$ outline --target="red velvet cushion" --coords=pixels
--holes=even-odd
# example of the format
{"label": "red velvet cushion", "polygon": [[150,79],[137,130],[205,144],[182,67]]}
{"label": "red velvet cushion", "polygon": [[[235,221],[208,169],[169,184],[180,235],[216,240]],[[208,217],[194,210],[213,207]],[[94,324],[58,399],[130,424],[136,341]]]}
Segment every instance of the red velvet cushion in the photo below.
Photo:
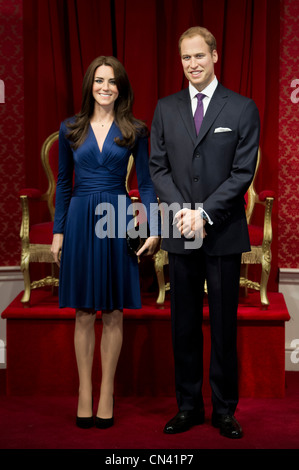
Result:
{"label": "red velvet cushion", "polygon": [[250,240],[250,244],[253,246],[257,246],[262,245],[263,237],[263,229],[264,228],[252,225],[250,225],[248,226]]}
{"label": "red velvet cushion", "polygon": [[140,199],[140,195],[138,190],[136,189],[134,189],[130,191],[129,194],[130,197],[135,197],[139,199]]}
{"label": "red velvet cushion", "polygon": [[259,193],[259,200],[262,201],[266,201],[264,200],[268,197],[273,198],[275,198],[275,192],[270,190],[264,190]]}
{"label": "red velvet cushion", "polygon": [[26,196],[30,198],[37,199],[39,199],[41,196],[41,191],[37,189],[33,188],[24,188],[19,191],[19,196]]}
{"label": "red velvet cushion", "polygon": [[30,243],[39,244],[52,244],[53,232],[53,222],[45,222],[47,223],[36,224],[31,227],[30,233],[29,235]]}

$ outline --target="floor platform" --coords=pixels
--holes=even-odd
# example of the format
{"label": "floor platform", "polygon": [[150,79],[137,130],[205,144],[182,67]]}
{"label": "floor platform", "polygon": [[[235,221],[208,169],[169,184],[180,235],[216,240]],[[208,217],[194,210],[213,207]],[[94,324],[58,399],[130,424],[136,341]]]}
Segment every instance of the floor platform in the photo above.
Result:
{"label": "floor platform", "polygon": [[[6,395],[77,395],[78,381],[73,342],[75,310],[71,309],[59,309],[57,297],[53,296],[50,291],[39,289],[32,292],[31,304],[25,308],[21,302],[22,292],[6,309],[1,316],[7,320],[7,350]],[[167,298],[163,308],[158,307],[153,296],[149,294],[143,294],[143,308],[139,310],[124,310],[124,341],[116,375],[115,394],[121,396],[174,396],[174,372],[172,351],[170,309],[169,301]],[[285,322],[290,319],[283,295],[279,293],[269,293],[270,305],[266,311],[261,308],[259,294],[253,293],[241,299],[238,312],[238,333],[239,385],[240,397],[251,397],[276,398],[283,397],[285,392]],[[204,367],[205,375],[203,392],[206,397],[211,394],[208,380],[210,348],[209,313],[207,304],[205,305],[203,326],[204,340]],[[95,392],[99,389],[101,376],[100,353],[101,318],[99,313],[96,325],[96,347],[93,373]]]}

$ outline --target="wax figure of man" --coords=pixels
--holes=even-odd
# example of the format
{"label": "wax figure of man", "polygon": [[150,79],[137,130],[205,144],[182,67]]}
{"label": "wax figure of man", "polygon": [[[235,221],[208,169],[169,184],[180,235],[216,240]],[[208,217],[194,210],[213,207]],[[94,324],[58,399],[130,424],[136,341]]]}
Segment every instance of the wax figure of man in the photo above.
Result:
{"label": "wax figure of man", "polygon": [[[150,170],[155,189],[164,209],[170,205],[179,209],[168,212],[169,217],[164,217],[164,235],[161,246],[169,253],[172,329],[175,366],[175,378],[176,394],[179,412],[165,426],[164,433],[176,433],[187,431],[191,426],[205,422],[204,406],[202,394],[203,360],[202,314],[205,278],[207,283],[211,333],[210,381],[213,407],[212,423],[225,437],[240,438],[244,433],[234,415],[238,401],[237,348],[237,317],[241,253],[250,250],[250,245],[244,205],[244,196],[253,178],[256,165],[259,142],[260,122],[257,107],[253,101],[227,89],[218,82],[215,75],[214,66],[218,59],[215,37],[204,28],[194,27],[186,31],[180,38],[179,47],[183,69],[189,83],[188,88],[158,101],[152,124]],[[201,106],[203,115],[202,124],[197,122]]]}

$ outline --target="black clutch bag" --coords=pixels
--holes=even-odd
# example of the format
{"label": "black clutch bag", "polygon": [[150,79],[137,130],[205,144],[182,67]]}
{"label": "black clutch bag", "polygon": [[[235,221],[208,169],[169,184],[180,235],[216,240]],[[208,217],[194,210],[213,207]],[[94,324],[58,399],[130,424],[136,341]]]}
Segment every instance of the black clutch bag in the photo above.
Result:
{"label": "black clutch bag", "polygon": [[[136,227],[126,232],[126,239],[128,251],[129,255],[134,256],[136,256],[136,254],[141,247],[142,247],[149,235],[149,231],[147,223],[143,224],[141,224],[136,231]],[[137,233],[140,232],[141,236]],[[134,233],[134,238],[133,236]]]}
{"label": "black clutch bag", "polygon": [[139,236],[132,238],[129,233],[128,231],[126,234],[126,239],[128,251],[129,255],[134,256],[136,256],[136,254],[143,244],[145,240],[141,239],[142,238],[138,235]]}

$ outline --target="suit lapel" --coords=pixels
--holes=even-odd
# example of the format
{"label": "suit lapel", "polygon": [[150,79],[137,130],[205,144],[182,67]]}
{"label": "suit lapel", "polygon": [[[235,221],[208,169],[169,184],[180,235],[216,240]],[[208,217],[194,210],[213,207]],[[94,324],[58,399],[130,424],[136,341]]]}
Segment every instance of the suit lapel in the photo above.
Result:
{"label": "suit lapel", "polygon": [[204,137],[209,130],[215,120],[225,105],[227,101],[228,96],[226,92],[224,87],[219,83],[214,93],[210,102],[202,123],[199,133],[195,140],[196,147]]}
{"label": "suit lapel", "polygon": [[192,112],[191,104],[190,99],[189,90],[190,89],[186,88],[179,94],[178,101],[178,109],[182,119],[184,125],[193,143],[194,145],[196,140],[196,135],[194,122]]}
{"label": "suit lapel", "polygon": [[204,117],[200,131],[197,137],[192,112],[189,92],[188,88],[182,90],[178,97],[178,109],[185,127],[194,145],[197,146],[204,137],[221,111],[225,105],[227,101],[228,96],[225,88],[219,83],[216,89],[209,104],[207,111]]}

